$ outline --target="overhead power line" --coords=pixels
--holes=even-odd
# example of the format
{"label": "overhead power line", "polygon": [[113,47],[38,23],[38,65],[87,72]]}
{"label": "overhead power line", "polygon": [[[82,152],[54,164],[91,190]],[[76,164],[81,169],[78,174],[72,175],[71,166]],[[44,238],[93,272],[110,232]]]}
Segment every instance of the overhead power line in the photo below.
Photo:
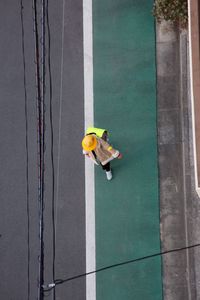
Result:
{"label": "overhead power line", "polygon": [[[38,25],[38,21],[37,0],[32,0],[33,12],[34,42],[35,40],[35,61],[36,69],[35,67],[36,83],[37,99],[36,103],[37,109],[37,128],[38,160],[38,199],[39,221],[39,255],[38,260],[39,264],[38,279],[38,299],[43,300],[44,298],[42,285],[43,287],[44,280],[44,212],[44,163],[45,141],[45,4],[44,0],[42,0],[41,6],[42,18],[42,35],[41,40],[39,36]],[[42,64],[42,71],[40,68],[40,60]],[[42,60],[39,59],[42,54]],[[40,51],[40,46],[42,48]]]}
{"label": "overhead power line", "polygon": [[122,266],[134,263],[145,260],[161,256],[172,253],[177,252],[188,250],[194,248],[200,247],[200,243],[196,244],[195,244],[188,246],[182,247],[164,251],[137,258],[114,264],[100,268],[90,272],[84,273],[74,276],[63,279],[56,279],[55,282],[48,284],[43,286],[44,292],[49,291],[53,289],[58,285],[69,282],[70,281],[76,280],[81,278],[84,277],[111,269]]}
{"label": "overhead power line", "polygon": [[[51,62],[51,37],[50,32],[49,11],[49,0],[47,0],[46,9],[47,33],[48,31],[48,44],[47,42],[48,48],[48,62],[49,82],[49,89],[50,107],[50,111],[49,115],[50,121],[51,143],[51,158],[52,178],[52,273],[53,281],[55,281],[55,267],[56,247],[56,241],[55,234],[56,236],[55,223],[55,176],[54,155],[54,142],[53,121],[53,114],[52,99],[53,95],[52,88],[52,83]],[[53,295],[53,300],[56,298],[55,290],[54,288]]]}
{"label": "overhead power line", "polygon": [[27,99],[27,95],[26,74],[26,69],[25,56],[24,35],[24,27],[23,8],[24,10],[23,4],[23,0],[21,0],[20,5],[21,26],[22,34],[22,46],[23,66],[23,74],[24,94],[24,101],[25,121],[25,138],[26,158],[26,200],[27,220],[27,259],[28,263],[27,268],[27,296],[27,300],[31,299],[30,298],[30,212],[29,205],[30,207],[29,200],[29,163],[28,134],[28,126]]}

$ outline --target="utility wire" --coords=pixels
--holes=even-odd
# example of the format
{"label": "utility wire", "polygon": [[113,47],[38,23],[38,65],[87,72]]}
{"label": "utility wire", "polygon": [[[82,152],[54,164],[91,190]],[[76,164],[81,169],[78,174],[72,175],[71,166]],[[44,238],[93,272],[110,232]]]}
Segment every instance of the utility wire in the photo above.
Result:
{"label": "utility wire", "polygon": [[[45,116],[45,105],[46,85],[46,48],[45,50],[46,42],[46,17],[45,0],[42,0],[42,36],[41,40],[42,50],[42,75],[41,82],[42,80],[41,96],[42,104],[41,102],[42,118],[42,180],[43,190],[42,188],[43,196],[43,200],[44,198],[44,181],[45,161]],[[44,210],[44,200],[43,203],[43,207],[42,207]]]}
{"label": "utility wire", "polygon": [[[49,1],[47,0],[46,9],[46,16],[48,32],[48,68],[49,74],[50,104],[50,117],[51,137],[51,156],[52,176],[52,261],[53,259],[52,265],[52,269],[53,283],[55,280],[55,259],[56,255],[55,250],[56,243],[55,238],[55,177],[54,156],[54,142],[53,121],[53,117],[52,96],[52,84],[51,63],[51,37],[50,33],[49,12]],[[57,298],[56,297],[56,292],[54,288],[53,295],[53,299]]]}
{"label": "utility wire", "polygon": [[[49,1],[41,0],[41,9],[42,13],[41,24],[41,30],[42,34],[41,39],[39,39],[37,18],[37,0],[33,0],[34,25],[35,41],[35,49],[36,71],[37,99],[38,130],[38,180],[39,184],[38,191],[39,215],[39,228],[40,250],[39,259],[38,298],[40,300],[44,299],[43,288],[42,288],[44,281],[44,183],[45,161],[45,106],[46,84],[46,21],[48,28],[48,62],[49,80],[49,84],[50,108],[50,112],[51,142],[51,155],[52,177],[52,208],[53,246],[53,264],[52,271],[53,281],[55,281],[55,214],[54,210],[55,202],[54,204],[55,192],[55,176],[54,159],[53,146],[54,142],[53,129],[53,121],[52,98],[52,86],[51,63],[51,54],[50,31],[48,8]],[[41,62],[41,79],[40,76],[40,51],[39,40],[41,44],[41,53],[42,57]],[[53,294],[53,299],[55,299],[55,290]]]}
{"label": "utility wire", "polygon": [[56,279],[55,282],[43,286],[44,292],[52,290],[55,286],[71,281],[84,277],[104,271],[118,267],[145,260],[161,256],[172,253],[186,250],[199,247],[200,245],[200,243],[196,244],[180,248],[177,248],[149,255],[145,256],[130,260],[125,261],[120,263],[114,264],[100,268],[96,270],[90,272],[84,273],[71,277],[69,277],[65,279]]}
{"label": "utility wire", "polygon": [[[40,78],[40,60],[39,41],[38,26],[37,17],[38,19],[37,12],[37,0],[32,0],[33,12],[34,42],[35,40],[35,62],[36,66],[35,73],[36,77],[37,97],[37,133],[38,155],[38,198],[39,220],[39,258],[38,256],[39,261],[38,282],[38,300],[44,300],[43,288],[42,288],[44,281],[44,236],[43,238],[44,230],[44,217],[43,213],[44,207],[44,126],[44,105],[45,83],[44,70],[45,66],[43,66],[42,79],[42,85]],[[45,41],[43,39],[42,43],[45,45]],[[44,39],[44,36],[41,37]],[[44,64],[44,61],[41,62]]]}
{"label": "utility wire", "polygon": [[42,24],[41,32],[42,30],[41,39],[41,44],[42,48],[41,50],[42,56],[41,65],[42,63],[41,72],[41,149],[41,154],[40,152],[41,158],[41,188],[42,186],[41,192],[40,213],[40,235],[41,239],[40,246],[40,251],[42,259],[41,265],[42,279],[40,285],[41,297],[40,295],[41,299],[42,300],[44,296],[43,292],[42,285],[44,281],[44,192],[45,164],[45,106],[46,84],[46,48],[45,50],[46,42],[46,19],[45,0],[41,0],[42,22],[41,26]]}
{"label": "utility wire", "polygon": [[23,74],[24,92],[24,96],[25,124],[25,138],[26,158],[26,201],[27,221],[27,258],[28,262],[27,271],[27,279],[28,283],[27,290],[28,295],[27,300],[31,299],[30,298],[30,223],[29,194],[29,163],[28,134],[28,125],[27,104],[27,96],[26,75],[26,68],[25,57],[24,36],[24,28],[23,9],[24,9],[23,4],[23,0],[21,0],[20,5],[21,24],[22,36],[22,46],[23,66]]}

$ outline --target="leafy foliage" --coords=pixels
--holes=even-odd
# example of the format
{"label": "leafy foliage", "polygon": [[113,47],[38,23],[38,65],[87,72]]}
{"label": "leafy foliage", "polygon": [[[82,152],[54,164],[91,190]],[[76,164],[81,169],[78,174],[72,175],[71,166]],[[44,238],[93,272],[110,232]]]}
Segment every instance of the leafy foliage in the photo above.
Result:
{"label": "leafy foliage", "polygon": [[155,0],[153,9],[153,13],[159,23],[162,20],[170,21],[173,23],[179,24],[181,28],[186,28],[188,23],[188,11],[187,0]]}

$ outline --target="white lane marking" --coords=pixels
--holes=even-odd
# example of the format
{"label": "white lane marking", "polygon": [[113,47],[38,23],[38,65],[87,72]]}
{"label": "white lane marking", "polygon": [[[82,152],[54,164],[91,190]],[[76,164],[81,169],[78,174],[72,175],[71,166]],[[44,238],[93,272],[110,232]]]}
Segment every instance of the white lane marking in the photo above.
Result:
{"label": "white lane marking", "polygon": [[[93,99],[93,51],[92,28],[92,0],[83,0],[83,29],[84,63],[84,99],[85,121],[85,131],[88,126],[93,126],[94,122]],[[86,157],[85,162],[85,184],[86,218],[86,272],[90,272],[96,270],[96,257],[95,234],[95,199],[94,176],[94,165]],[[86,300],[96,300],[96,274],[92,274],[86,277]]]}
{"label": "white lane marking", "polygon": [[[188,226],[187,207],[187,203],[186,182],[186,167],[185,156],[186,158],[185,152],[185,148],[186,146],[184,141],[185,135],[184,131],[183,129],[181,134],[182,136],[182,155],[183,175],[183,205],[184,209],[185,231],[185,235],[186,245],[189,245],[189,233]],[[180,103],[181,117],[181,127],[184,128],[184,112],[183,93],[184,89],[183,78],[183,69],[185,66],[185,60],[183,63],[183,59],[184,58],[180,59],[180,75],[181,73],[180,80],[180,86],[181,88],[180,93],[181,99]],[[191,291],[191,284],[190,286],[191,278],[191,274],[190,269],[189,267],[187,268],[188,290],[188,300],[192,300]],[[183,33],[180,33],[180,51],[183,51],[183,49],[185,45],[185,41],[184,39],[185,33],[181,32]],[[190,266],[190,260],[189,251],[190,250],[186,249],[186,258],[187,266],[189,266]]]}
{"label": "white lane marking", "polygon": [[190,76],[190,84],[191,102],[192,120],[192,124],[193,142],[193,147],[194,165],[195,187],[198,195],[200,198],[200,188],[198,185],[198,179],[197,162],[196,145],[196,141],[195,122],[194,101],[193,82],[193,75],[192,56],[192,42],[191,23],[191,2],[192,1],[188,0],[188,8],[189,26],[189,58]]}

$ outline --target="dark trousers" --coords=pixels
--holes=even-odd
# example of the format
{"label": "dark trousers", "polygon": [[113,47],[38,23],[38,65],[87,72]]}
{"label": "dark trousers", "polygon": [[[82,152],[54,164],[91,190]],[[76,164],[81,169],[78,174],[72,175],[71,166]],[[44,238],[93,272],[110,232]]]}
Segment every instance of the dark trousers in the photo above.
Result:
{"label": "dark trousers", "polygon": [[110,165],[110,163],[105,164],[107,165],[102,165],[101,163],[101,165],[104,171],[105,170],[107,172],[109,172],[111,170]]}
{"label": "dark trousers", "polygon": [[[107,164],[103,166],[104,165],[101,165],[104,171],[105,170],[107,172],[109,172],[111,170],[110,163],[107,163]],[[106,141],[108,141],[108,132],[106,131],[105,130],[102,136],[102,139]]]}

